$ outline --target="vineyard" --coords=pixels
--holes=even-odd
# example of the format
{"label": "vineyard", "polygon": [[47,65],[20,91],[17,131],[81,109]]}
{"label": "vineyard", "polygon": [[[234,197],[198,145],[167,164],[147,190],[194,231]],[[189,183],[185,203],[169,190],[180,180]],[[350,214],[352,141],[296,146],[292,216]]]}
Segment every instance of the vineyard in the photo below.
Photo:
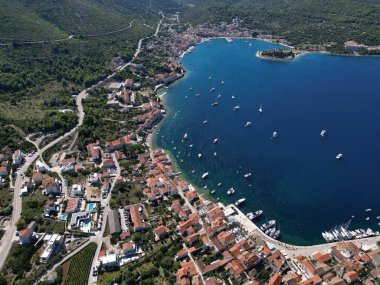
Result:
{"label": "vineyard", "polygon": [[93,259],[97,247],[96,243],[92,243],[72,257],[70,265],[68,270],[68,274],[66,280],[62,283],[65,285],[87,285],[88,279],[90,272]]}

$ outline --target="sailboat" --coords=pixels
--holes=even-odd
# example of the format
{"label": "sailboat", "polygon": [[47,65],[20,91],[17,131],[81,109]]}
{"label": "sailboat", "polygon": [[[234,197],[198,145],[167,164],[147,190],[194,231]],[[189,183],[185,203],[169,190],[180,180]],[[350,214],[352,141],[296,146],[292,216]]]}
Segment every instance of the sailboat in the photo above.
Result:
{"label": "sailboat", "polygon": [[263,113],[262,103],[259,108],[259,113]]}

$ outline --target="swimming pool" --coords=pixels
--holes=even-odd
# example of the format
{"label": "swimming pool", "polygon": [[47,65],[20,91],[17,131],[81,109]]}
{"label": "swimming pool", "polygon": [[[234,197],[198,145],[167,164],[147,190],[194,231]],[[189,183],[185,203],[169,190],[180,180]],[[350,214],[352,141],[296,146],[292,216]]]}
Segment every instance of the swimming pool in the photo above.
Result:
{"label": "swimming pool", "polygon": [[85,221],[84,221],[81,227],[81,230],[84,232],[90,232],[91,228],[91,221],[89,220]]}
{"label": "swimming pool", "polygon": [[87,206],[87,210],[90,211],[97,209],[96,208],[96,204],[94,203],[89,203]]}

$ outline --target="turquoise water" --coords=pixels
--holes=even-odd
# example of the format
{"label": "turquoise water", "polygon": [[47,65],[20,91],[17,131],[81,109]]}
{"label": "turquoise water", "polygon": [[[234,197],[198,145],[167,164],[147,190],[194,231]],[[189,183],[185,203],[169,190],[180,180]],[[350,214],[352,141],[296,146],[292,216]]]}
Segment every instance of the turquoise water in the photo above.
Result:
{"label": "turquoise water", "polygon": [[91,211],[95,209],[96,207],[97,206],[93,203],[89,203],[91,204],[88,204],[88,210]]}
{"label": "turquoise water", "polygon": [[[278,47],[272,44],[253,40],[235,40],[231,45],[222,39],[202,43],[181,60],[188,74],[169,88],[164,98],[168,112],[167,116],[159,126],[153,143],[171,152],[186,179],[207,193],[216,189],[215,197],[226,203],[231,203],[242,197],[247,197],[247,202],[242,209],[244,213],[263,208],[265,214],[258,224],[273,218],[280,224],[282,241],[297,244],[312,244],[322,242],[321,232],[348,221],[353,216],[351,228],[370,228],[380,230],[376,216],[380,215],[379,167],[380,125],[380,57],[344,57],[315,54],[304,55],[291,62],[275,62],[262,60],[255,57],[256,51]],[[229,196],[225,193],[231,186],[237,190],[235,196]],[[329,132],[325,138],[321,138],[320,133],[323,128]],[[335,158],[338,153],[344,153],[344,158],[338,162]],[[274,140],[270,137],[274,131],[278,131],[278,138]],[[209,172],[209,179],[201,179],[203,172]],[[232,111],[235,105],[240,105],[240,111]],[[244,127],[247,121],[252,121],[252,127]],[[182,142],[184,133],[188,133],[188,139]],[[252,176],[247,179],[243,174],[251,172]],[[210,105],[217,100],[219,104],[215,108]],[[257,112],[262,103],[263,113]],[[372,208],[372,212],[363,212],[367,208]],[[197,153],[202,153],[202,158],[198,160]],[[220,142],[213,144],[215,137]],[[201,124],[206,119],[208,124]]]}

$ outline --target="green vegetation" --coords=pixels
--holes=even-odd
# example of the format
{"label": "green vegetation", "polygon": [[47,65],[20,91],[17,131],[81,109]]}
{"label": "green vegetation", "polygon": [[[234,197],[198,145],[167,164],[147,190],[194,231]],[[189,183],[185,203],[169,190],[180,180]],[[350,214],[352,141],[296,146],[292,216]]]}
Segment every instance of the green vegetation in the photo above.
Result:
{"label": "green vegetation", "polygon": [[12,211],[12,194],[14,194],[7,189],[1,189],[0,187],[0,216],[6,216],[11,215]]}
{"label": "green vegetation", "polygon": [[87,284],[88,278],[90,273],[92,261],[96,251],[97,246],[96,243],[91,243],[83,249],[72,257],[66,280],[62,283],[65,285],[83,285]]}
{"label": "green vegetation", "polygon": [[261,56],[275,59],[279,59],[284,60],[289,59],[293,59],[295,56],[294,52],[290,50],[267,50],[261,52]]}
{"label": "green vegetation", "polygon": [[220,1],[208,0],[203,1],[190,0],[182,2],[194,4],[188,5],[182,17],[182,22],[187,21],[196,24],[225,21],[229,22],[237,17],[243,21],[243,25],[260,33],[275,35],[286,39],[293,45],[301,46],[305,44],[319,44],[336,43],[340,44],[351,39],[361,43],[375,45],[380,43],[380,3],[376,1],[339,0],[335,1],[322,0],[314,1],[305,0],[295,1],[261,0],[254,1],[248,0],[239,0],[235,1],[225,0]]}

